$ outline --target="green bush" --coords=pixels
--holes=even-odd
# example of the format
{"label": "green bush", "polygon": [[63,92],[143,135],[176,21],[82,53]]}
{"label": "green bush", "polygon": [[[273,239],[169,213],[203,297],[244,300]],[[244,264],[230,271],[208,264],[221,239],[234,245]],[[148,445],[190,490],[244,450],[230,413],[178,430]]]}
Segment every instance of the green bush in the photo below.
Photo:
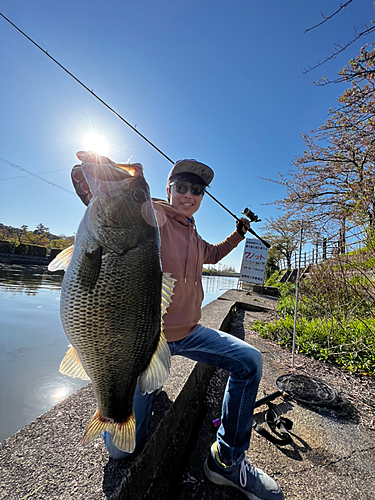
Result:
{"label": "green bush", "polygon": [[276,286],[280,285],[279,280],[283,274],[283,271],[279,270],[273,272],[270,277],[266,280],[265,285],[268,286]]}

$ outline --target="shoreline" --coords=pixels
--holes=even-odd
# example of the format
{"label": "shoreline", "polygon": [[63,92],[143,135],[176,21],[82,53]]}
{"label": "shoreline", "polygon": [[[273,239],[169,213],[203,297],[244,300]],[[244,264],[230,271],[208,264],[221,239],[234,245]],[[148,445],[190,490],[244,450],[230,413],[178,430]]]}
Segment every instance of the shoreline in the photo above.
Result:
{"label": "shoreline", "polygon": [[[56,255],[52,257],[43,257],[31,255],[23,255],[8,253],[0,253],[0,265],[20,265],[24,266],[28,265],[45,266],[47,267]],[[215,273],[215,272],[206,272],[202,271],[202,276],[215,276],[239,278],[239,273],[229,272],[228,273],[220,271]]]}

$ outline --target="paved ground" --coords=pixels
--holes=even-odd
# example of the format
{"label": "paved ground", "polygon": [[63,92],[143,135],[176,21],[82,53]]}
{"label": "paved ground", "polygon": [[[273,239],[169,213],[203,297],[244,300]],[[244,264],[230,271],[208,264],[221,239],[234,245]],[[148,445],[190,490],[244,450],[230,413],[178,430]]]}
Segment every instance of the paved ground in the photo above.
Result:
{"label": "paved ground", "polygon": [[[283,489],[287,500],[373,500],[375,496],[375,419],[374,415],[375,381],[367,378],[358,378],[310,359],[296,356],[297,371],[321,377],[342,393],[344,405],[328,409],[315,409],[298,404],[294,401],[280,398],[275,401],[279,412],[293,420],[294,424],[292,431],[293,443],[285,447],[276,446],[254,432],[248,454],[252,462],[274,477]],[[100,500],[111,499],[127,471],[126,462],[110,460],[101,440],[83,449],[79,444],[80,438],[96,406],[90,385],[88,385],[7,440],[0,445],[0,499],[18,500],[71,499]],[[202,467],[215,436],[210,422],[220,416],[221,400],[227,376],[224,371],[216,371],[206,395],[207,412],[195,444],[190,442],[192,451],[176,490],[170,498],[174,500],[235,500],[245,498],[237,491],[227,487],[217,487],[204,478]],[[239,311],[232,325],[234,333],[259,349],[263,353],[264,369],[258,397],[274,392],[276,378],[290,371],[290,354],[253,333],[249,327],[253,320],[271,316],[277,300],[253,294],[246,297],[246,302],[265,309],[251,312]],[[161,415],[173,402],[191,368],[180,359],[160,396],[156,411],[161,407]],[[245,300],[244,292],[229,291],[219,300],[210,305],[206,319],[213,328],[235,300]],[[255,418],[260,419],[267,407],[257,409]],[[352,396],[354,385],[357,393],[363,392],[363,399]],[[148,469],[152,472],[153,466],[151,462]],[[164,494],[161,500],[167,500]]]}
{"label": "paved ground", "polygon": [[[301,405],[291,400],[279,398],[274,401],[279,412],[293,421],[292,437],[293,443],[283,447],[274,445],[254,431],[247,455],[252,463],[274,477],[283,490],[287,500],[373,500],[375,496],[375,421],[369,419],[366,409],[350,402],[350,393],[345,390],[347,379],[353,376],[336,369],[323,366],[320,373],[329,384],[339,391],[343,404],[335,408],[328,409],[314,408]],[[187,464],[175,498],[179,500],[199,499],[204,500],[239,500],[245,497],[237,490],[227,487],[219,487],[209,482],[204,476],[202,465],[208,454],[215,437],[211,422],[220,415],[220,403],[228,374],[217,369],[206,395],[207,414],[197,440],[196,447]],[[240,311],[233,325],[233,333],[242,337],[261,351],[263,355],[264,367],[258,398],[275,391],[275,382],[278,377],[291,371],[291,354],[267,341],[250,331],[251,322],[261,316],[267,317],[267,314]],[[297,355],[296,362],[297,373],[309,373],[314,376],[320,368],[321,363]],[[256,410],[255,418],[261,421],[267,406],[263,406]],[[369,381],[367,385],[363,382],[364,389],[369,383],[373,396],[375,393],[375,381]],[[272,303],[267,299],[267,306],[272,308]],[[263,297],[256,300],[261,304]],[[356,383],[361,384],[360,378]]]}

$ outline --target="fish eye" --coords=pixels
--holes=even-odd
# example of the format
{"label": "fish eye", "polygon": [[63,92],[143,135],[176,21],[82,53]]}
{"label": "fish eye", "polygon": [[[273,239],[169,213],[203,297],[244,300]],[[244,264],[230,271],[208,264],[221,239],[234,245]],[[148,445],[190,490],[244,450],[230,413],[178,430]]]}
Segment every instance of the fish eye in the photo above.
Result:
{"label": "fish eye", "polygon": [[134,200],[138,202],[144,202],[146,199],[146,195],[144,191],[140,189],[135,189],[132,195]]}

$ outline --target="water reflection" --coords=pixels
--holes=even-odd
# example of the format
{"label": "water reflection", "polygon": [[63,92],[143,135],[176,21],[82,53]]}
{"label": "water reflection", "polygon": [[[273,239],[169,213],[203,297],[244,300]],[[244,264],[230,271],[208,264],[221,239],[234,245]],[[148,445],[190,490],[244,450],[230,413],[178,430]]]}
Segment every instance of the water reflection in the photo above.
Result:
{"label": "water reflection", "polygon": [[78,379],[71,379],[59,373],[59,365],[66,352],[68,343],[60,322],[59,310],[62,275],[50,274],[44,267],[8,266],[0,265],[0,378],[2,382],[0,386],[0,441],[11,435],[49,409],[55,404],[87,383]]}
{"label": "water reflection", "polygon": [[202,276],[202,283],[204,294],[204,300],[201,306],[203,306],[220,296],[227,290],[237,288],[238,278],[219,276]]}
{"label": "water reflection", "polygon": [[[67,350],[68,342],[61,325],[59,311],[62,274],[49,273],[45,267],[25,266],[7,266],[0,264],[0,438],[0,442],[13,434],[40,415],[87,383],[79,379],[72,379],[59,373],[59,365]],[[236,288],[237,278],[230,278],[206,276],[202,278],[205,297],[203,306],[223,294],[226,289]]]}
{"label": "water reflection", "polygon": [[15,293],[24,293],[28,295],[33,295],[37,294],[39,289],[47,288],[60,290],[63,276],[63,272],[49,273],[44,266],[15,266],[17,265],[7,266],[0,264],[0,285],[2,291],[9,291]]}

